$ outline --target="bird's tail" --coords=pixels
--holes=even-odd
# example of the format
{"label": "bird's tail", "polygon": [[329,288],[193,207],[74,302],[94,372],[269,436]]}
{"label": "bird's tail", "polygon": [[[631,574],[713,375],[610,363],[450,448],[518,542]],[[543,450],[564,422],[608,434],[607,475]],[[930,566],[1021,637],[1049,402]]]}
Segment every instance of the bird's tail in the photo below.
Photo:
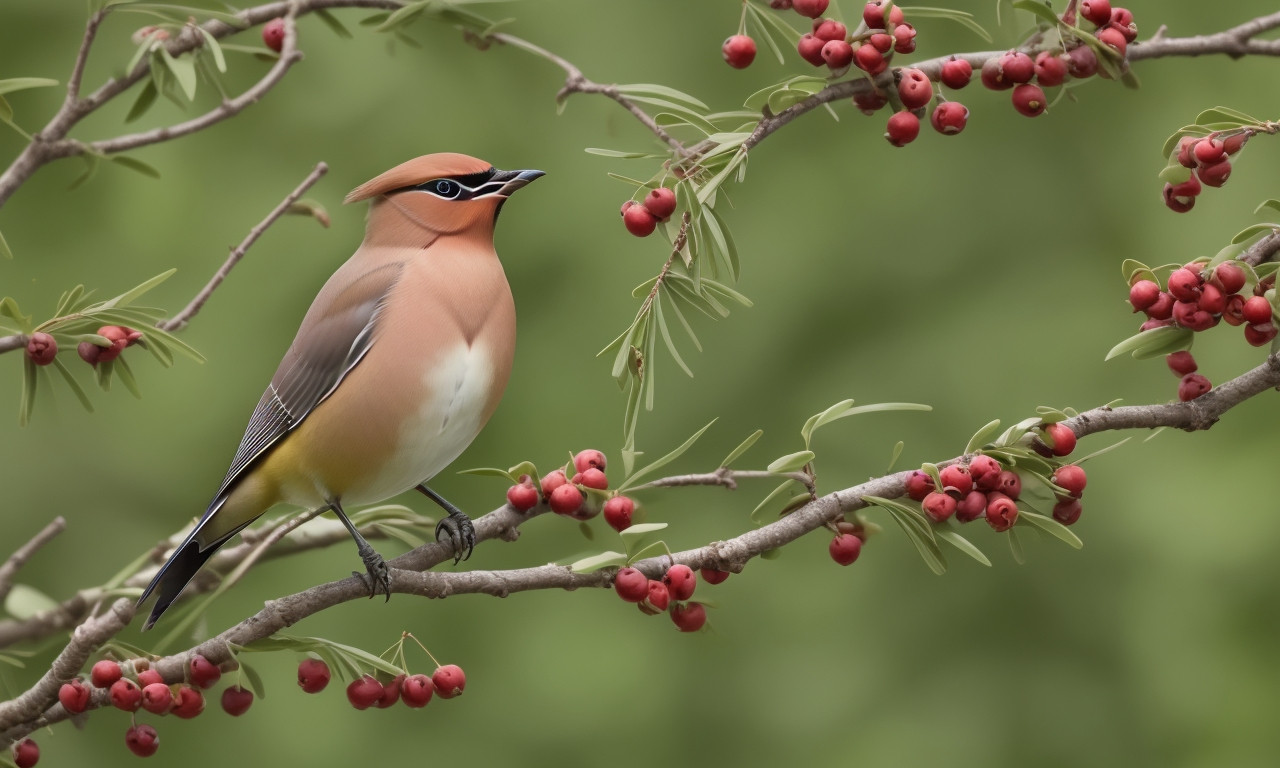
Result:
{"label": "bird's tail", "polygon": [[222,541],[202,551],[193,531],[174,552],[144,591],[138,601],[140,606],[154,591],[158,597],[142,630],[150,629],[175,600],[203,565],[217,551]]}

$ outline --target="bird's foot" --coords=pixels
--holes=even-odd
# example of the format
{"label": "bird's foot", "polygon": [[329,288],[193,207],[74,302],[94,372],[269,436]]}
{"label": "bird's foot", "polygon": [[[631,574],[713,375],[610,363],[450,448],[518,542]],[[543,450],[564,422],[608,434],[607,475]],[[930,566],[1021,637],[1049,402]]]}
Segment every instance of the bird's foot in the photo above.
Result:
{"label": "bird's foot", "polygon": [[437,540],[446,543],[453,549],[455,566],[461,561],[469,558],[474,548],[476,541],[475,531],[471,519],[464,513],[455,509],[437,523],[435,532]]}
{"label": "bird's foot", "polygon": [[390,568],[380,554],[369,545],[360,549],[359,553],[366,568],[366,573],[353,571],[352,574],[361,578],[370,589],[369,597],[373,598],[381,590],[389,601],[391,590]]}

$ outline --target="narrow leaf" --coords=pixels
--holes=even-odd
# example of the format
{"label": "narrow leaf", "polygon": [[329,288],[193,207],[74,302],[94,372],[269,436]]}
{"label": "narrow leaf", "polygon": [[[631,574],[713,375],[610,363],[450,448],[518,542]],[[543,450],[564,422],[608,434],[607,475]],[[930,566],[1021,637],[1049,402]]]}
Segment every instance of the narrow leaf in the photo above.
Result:
{"label": "narrow leaf", "polygon": [[110,157],[111,161],[121,166],[152,178],[160,179],[160,172],[152,166],[144,162],[132,157],[121,155],[115,155]]}
{"label": "narrow leaf", "polygon": [[767,467],[768,472],[783,473],[797,471],[801,469],[816,457],[813,451],[805,450],[782,456],[770,463]]}
{"label": "narrow leaf", "polygon": [[1006,533],[1013,558],[1018,565],[1025,565],[1026,561],[1025,553],[1018,533],[1016,527],[1010,528]]}
{"label": "narrow leaf", "polygon": [[29,77],[13,78],[0,80],[0,95],[17,91],[35,88],[46,87],[50,87],[59,85],[59,81],[47,78]]}
{"label": "narrow leaf", "polygon": [[965,453],[972,453],[991,441],[999,431],[1001,423],[999,419],[995,419],[985,425],[976,432],[970,439],[965,448]]}
{"label": "narrow leaf", "polygon": [[1130,352],[1137,360],[1186,348],[1192,342],[1193,334],[1191,330],[1174,326],[1163,327],[1141,332],[1118,343],[1108,352],[1104,360],[1109,360]]}
{"label": "narrow leaf", "polygon": [[991,562],[979,549],[957,532],[944,528],[939,528],[934,530],[935,537],[947,542],[978,562],[991,568]]}
{"label": "narrow leaf", "polygon": [[705,103],[690,95],[670,87],[656,84],[640,83],[640,84],[615,85],[616,90],[625,95],[656,96],[684,104],[690,107],[708,112],[709,108]]}
{"label": "narrow leaf", "polygon": [[621,491],[636,486],[639,480],[644,477],[652,474],[662,467],[680,457],[715,423],[716,419],[713,419],[674,450],[643,468],[627,479],[617,490]]}
{"label": "narrow leaf", "polygon": [[1262,223],[1249,226],[1239,232],[1232,238],[1231,243],[1236,244],[1247,242],[1262,233],[1276,230],[1280,225],[1272,223]]}
{"label": "narrow leaf", "polygon": [[1032,512],[1022,510],[1018,518],[1019,522],[1025,522],[1059,539],[1074,548],[1080,550],[1083,546],[1083,542],[1068,528],[1052,518]]}
{"label": "narrow leaf", "polygon": [[138,95],[125,118],[125,122],[128,123],[135,121],[144,115],[156,101],[158,94],[154,81],[148,80]]}
{"label": "narrow leaf", "polygon": [[729,454],[719,465],[721,467],[729,467],[733,462],[739,458],[756,443],[763,434],[763,429],[757,429],[736,447]]}
{"label": "narrow leaf", "polygon": [[53,364],[86,411],[93,412],[93,406],[86,393],[60,358],[55,356]]}
{"label": "narrow leaf", "polygon": [[227,69],[224,55],[220,45],[215,37],[202,27],[197,25],[196,28],[204,37],[206,46],[213,58],[217,69],[220,73],[226,73]]}
{"label": "narrow leaf", "polygon": [[189,57],[173,57],[165,47],[160,47],[159,51],[165,65],[173,75],[179,86],[189,101],[194,100],[197,84],[197,78],[194,63]]}
{"label": "narrow leaf", "polygon": [[608,551],[597,555],[581,559],[570,564],[569,568],[576,573],[588,573],[609,567],[618,567],[626,565],[628,559],[625,554],[612,551]]}
{"label": "narrow leaf", "polygon": [[353,35],[339,19],[326,9],[321,8],[317,8],[312,11],[313,15],[321,19],[324,24],[339,37],[345,39],[352,39]]}
{"label": "narrow leaf", "polygon": [[[774,520],[780,508],[774,506],[778,499],[788,491],[794,481],[786,480],[767,495],[752,511],[749,517],[754,524],[761,526],[768,524]],[[767,517],[761,513],[770,512]]]}
{"label": "narrow leaf", "polygon": [[655,312],[655,320],[662,337],[664,344],[678,365],[690,378],[694,377],[693,372],[681,357],[669,332],[664,316],[662,306],[664,302],[661,293],[653,304]]}

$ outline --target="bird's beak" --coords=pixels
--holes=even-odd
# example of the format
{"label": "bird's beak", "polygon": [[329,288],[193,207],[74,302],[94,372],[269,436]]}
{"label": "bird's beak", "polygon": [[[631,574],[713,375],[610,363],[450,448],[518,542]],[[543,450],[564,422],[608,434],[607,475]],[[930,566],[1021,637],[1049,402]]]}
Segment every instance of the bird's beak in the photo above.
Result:
{"label": "bird's beak", "polygon": [[517,170],[515,171],[496,171],[490,179],[489,184],[500,183],[500,187],[490,194],[508,198],[512,193],[546,174],[539,170]]}

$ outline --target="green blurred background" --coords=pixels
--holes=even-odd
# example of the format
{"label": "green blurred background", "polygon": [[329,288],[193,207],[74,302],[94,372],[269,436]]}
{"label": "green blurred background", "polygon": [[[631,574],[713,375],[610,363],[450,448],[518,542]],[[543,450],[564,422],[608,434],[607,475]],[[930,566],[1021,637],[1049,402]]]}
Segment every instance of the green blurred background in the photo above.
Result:
{"label": "green blurred background", "polygon": [[[337,686],[315,698],[296,691],[292,655],[258,658],[270,695],[237,721],[212,706],[197,722],[160,721],[160,762],[194,767],[288,756],[299,764],[421,761],[474,765],[831,764],[1252,766],[1275,764],[1279,618],[1274,604],[1280,524],[1271,488],[1273,400],[1263,396],[1234,410],[1209,433],[1144,435],[1090,465],[1080,553],[1047,539],[1031,540],[1023,567],[989,529],[969,531],[995,567],[954,558],[948,575],[934,577],[892,525],[846,570],[828,560],[825,535],[811,535],[700,596],[714,598],[713,631],[685,637],[663,617],[646,618],[605,591],[348,604],[307,620],[293,630],[380,651],[408,629],[470,676],[466,696],[425,709],[353,712]],[[474,50],[449,27],[424,20],[409,30],[422,49],[396,45],[356,24],[367,12],[338,11],[357,36],[341,41],[313,17],[299,23],[305,59],[265,101],[209,131],[133,154],[163,171],[160,182],[112,166],[72,193],[79,160],[46,166],[0,210],[0,226],[18,258],[0,264],[0,291],[43,318],[61,291],[81,281],[108,297],[172,266],[180,270],[152,298],[175,311],[203,284],[234,243],[321,159],[333,170],[310,194],[331,209],[332,229],[292,217],[271,228],[183,336],[209,359],[161,370],[146,354],[132,356],[146,399],[91,391],[98,412],[86,415],[61,384],[56,405],[42,398],[31,427],[16,426],[20,356],[5,356],[0,398],[11,413],[0,428],[0,546],[6,553],[60,513],[70,525],[21,575],[58,599],[102,580],[201,511],[224,473],[248,416],[315,291],[360,240],[365,207],[339,205],[349,188],[414,154],[463,150],[504,167],[541,167],[549,175],[506,206],[497,237],[519,307],[521,335],[514,376],[501,409],[457,467],[560,461],[567,451],[596,446],[618,458],[622,401],[603,361],[593,357],[634,315],[630,288],[658,271],[667,249],[625,233],[616,211],[632,190],[606,177],[609,170],[647,178],[654,166],[584,155],[583,147],[649,149],[654,143],[615,103],[578,95],[556,115],[560,70],[513,49]],[[1142,62],[1139,92],[1095,80],[1033,123],[978,86],[958,94],[973,112],[965,134],[892,148],[882,139],[884,114],[868,119],[846,105],[801,119],[761,145],[725,213],[744,258],[741,288],[756,304],[721,323],[698,322],[705,353],[684,348],[696,380],[659,358],[658,410],[641,418],[639,447],[660,455],[714,416],[720,421],[675,469],[707,470],[754,428],[766,433],[743,467],[798,449],[803,419],[837,400],[929,402],[933,413],[875,415],[834,424],[817,438],[821,491],[881,474],[898,439],[907,444],[900,466],[954,456],[988,419],[1021,420],[1037,407],[1166,401],[1177,388],[1161,361],[1102,360],[1108,347],[1135,330],[1118,265],[1127,256],[1158,265],[1215,253],[1275,191],[1275,148],[1255,139],[1230,182],[1178,217],[1160,203],[1161,141],[1214,103],[1273,118],[1277,62],[1219,57]],[[729,70],[718,47],[738,26],[739,3],[557,1],[480,7],[517,20],[505,29],[562,54],[599,82],[665,82],[723,109],[803,68],[762,54],[748,71]],[[7,0],[0,12],[0,75],[65,78],[82,31],[84,3]],[[648,494],[648,519],[670,522],[673,549],[731,536],[750,528],[747,514],[769,486]],[[259,568],[212,609],[208,629],[217,631],[273,598],[349,572],[357,558],[346,544]],[[467,568],[539,565],[615,544],[600,521],[591,545],[567,521],[544,516],[526,525],[519,543],[482,546]],[[47,765],[130,764],[121,713],[101,711],[78,733],[66,725],[37,736]],[[1165,23],[1173,36],[1213,31],[1275,8],[1273,3],[1138,3],[1131,6],[1145,37]],[[1194,349],[1215,384],[1258,364],[1262,355],[1224,325]],[[87,78],[95,86],[130,57],[129,34],[149,19],[122,13],[105,24]],[[433,486],[466,509],[484,511],[504,501],[499,480],[445,474]],[[1018,42],[1029,20],[987,0],[948,4],[975,13],[1003,48]],[[920,19],[920,56],[987,47],[956,24]],[[19,123],[34,130],[61,104],[59,88],[11,95]],[[129,98],[88,119],[73,135],[87,140],[119,134]],[[229,83],[243,88],[266,64],[236,54]],[[42,666],[0,673],[1,698],[25,687]],[[162,102],[138,127],[166,124],[191,115]],[[0,132],[4,163],[22,146],[12,132]],[[1085,454],[1117,440],[1105,434],[1081,442]]]}

